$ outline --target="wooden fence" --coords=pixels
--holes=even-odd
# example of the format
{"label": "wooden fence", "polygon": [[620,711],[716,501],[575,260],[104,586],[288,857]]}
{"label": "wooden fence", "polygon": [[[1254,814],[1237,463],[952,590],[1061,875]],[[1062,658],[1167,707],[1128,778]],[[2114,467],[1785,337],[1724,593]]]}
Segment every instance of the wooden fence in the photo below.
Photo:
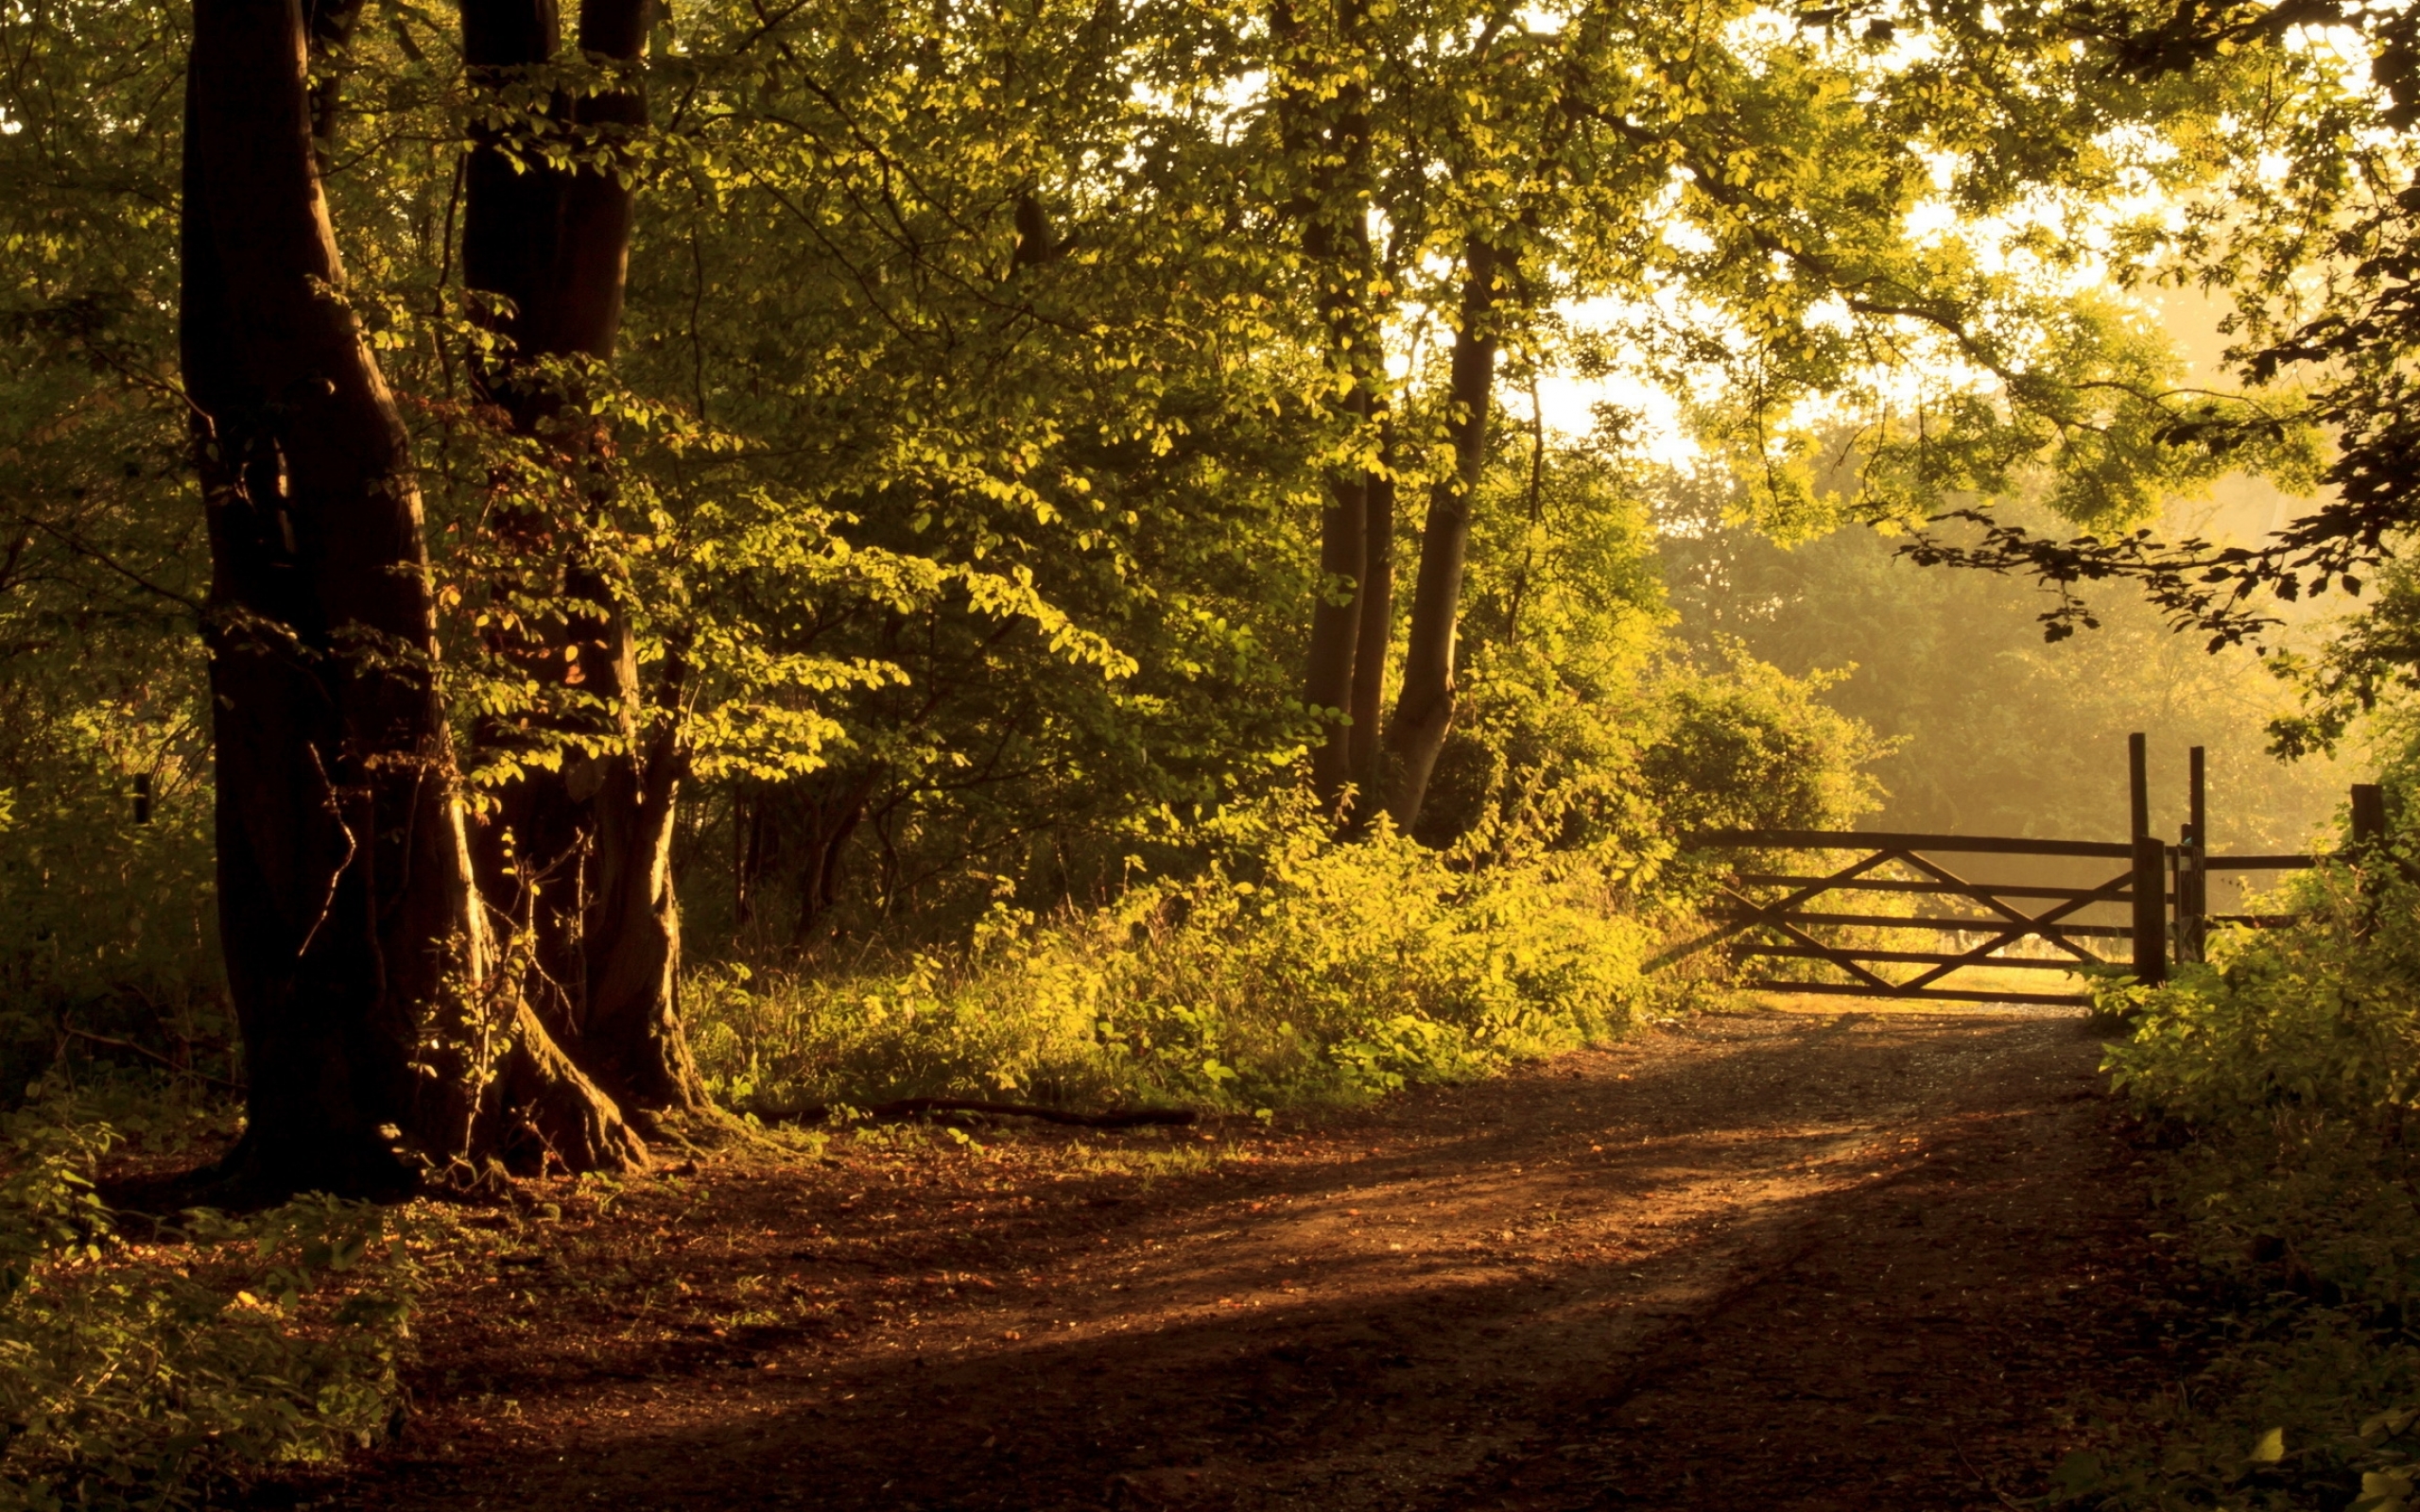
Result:
{"label": "wooden fence", "polygon": [[[1809,980],[1763,975],[1747,985],[1773,990],[1943,1001],[2076,1005],[2090,1001],[2079,990],[2039,991],[1965,985],[1946,980],[1972,968],[2056,973],[2117,968],[2148,984],[2165,981],[2169,962],[2199,960],[2212,924],[2275,925],[2282,917],[2208,913],[2209,874],[2311,868],[2326,858],[2306,854],[2214,856],[2208,853],[2204,750],[2189,750],[2189,818],[2172,846],[2150,833],[2144,736],[2129,739],[2134,833],[2126,842],[1831,831],[1757,830],[1703,833],[1690,838],[1692,850],[1736,850],[1768,858],[1849,853],[1845,864],[1743,866],[1730,874],[1713,912],[1717,927],[1649,961],[1650,971],[1716,945],[1758,961],[1807,961],[1834,967],[1843,979]],[[2060,885],[1981,878],[1969,857],[2027,857],[2118,863],[2106,880]],[[2376,786],[2354,789],[2354,837],[2357,849],[2383,838],[2383,806]],[[1932,936],[1935,949],[1910,949],[1906,940],[1868,945],[1844,931]],[[1884,912],[1875,894],[1922,898],[1910,914]],[[2094,909],[2123,906],[2126,922],[2080,917]],[[1876,968],[1919,967],[1904,976]]]}

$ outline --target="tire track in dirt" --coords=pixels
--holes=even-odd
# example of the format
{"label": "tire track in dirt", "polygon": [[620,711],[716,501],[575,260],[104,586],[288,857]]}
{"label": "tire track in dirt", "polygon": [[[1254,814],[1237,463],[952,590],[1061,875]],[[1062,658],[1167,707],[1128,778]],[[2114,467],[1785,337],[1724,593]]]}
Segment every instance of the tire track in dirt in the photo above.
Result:
{"label": "tire track in dirt", "polygon": [[[1423,1091],[1299,1130],[1238,1130],[1222,1143],[1017,1134],[978,1160],[950,1145],[786,1164],[718,1162],[698,1181],[645,1185],[602,1216],[570,1212],[530,1254],[439,1299],[412,1444],[321,1496],[379,1507],[1415,1508],[1727,1505],[1820,1509],[1994,1506],[2039,1488],[2082,1392],[2134,1393],[2173,1367],[2138,1173],[2096,1091],[2097,1047],[2076,1019],[2018,1010],[1838,1013],[1837,1004],[1703,1017],[1478,1085]],[[1186,1152],[1217,1149],[1215,1169],[1183,1175]]]}

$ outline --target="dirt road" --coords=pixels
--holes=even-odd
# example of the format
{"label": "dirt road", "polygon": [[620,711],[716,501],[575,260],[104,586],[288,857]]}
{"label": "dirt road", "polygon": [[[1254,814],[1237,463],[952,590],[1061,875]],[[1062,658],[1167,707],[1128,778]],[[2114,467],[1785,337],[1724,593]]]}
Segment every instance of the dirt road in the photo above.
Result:
{"label": "dirt road", "polygon": [[316,1498],[381,1508],[1582,1508],[1954,1509],[2037,1494],[2090,1396],[2138,1394],[2174,1367],[2140,1172],[2096,1088],[2097,1045],[2077,1019],[2033,1011],[1846,1012],[1827,1004],[1700,1018],[1482,1084],[1421,1091],[1307,1126],[1128,1135],[910,1133],[785,1162],[739,1155],[604,1198],[566,1190],[560,1219],[507,1227],[491,1262],[439,1286],[406,1445]]}

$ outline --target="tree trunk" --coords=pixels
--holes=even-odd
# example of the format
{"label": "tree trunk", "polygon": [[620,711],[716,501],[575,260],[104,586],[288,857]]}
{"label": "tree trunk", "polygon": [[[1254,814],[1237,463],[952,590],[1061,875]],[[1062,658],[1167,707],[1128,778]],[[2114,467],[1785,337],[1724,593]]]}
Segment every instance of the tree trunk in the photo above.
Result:
{"label": "tree trunk", "polygon": [[1398,827],[1409,833],[1418,821],[1426,788],[1452,721],[1457,623],[1467,552],[1472,502],[1484,466],[1497,346],[1494,321],[1499,256],[1492,246],[1475,239],[1467,248],[1460,319],[1451,358],[1448,425],[1456,458],[1455,470],[1432,487],[1413,598],[1402,689],[1387,739],[1394,778],[1388,807]]}
{"label": "tree trunk", "polygon": [[[436,637],[417,489],[401,418],[347,304],[312,135],[334,107],[309,91],[306,16],[294,0],[199,0],[189,65],[182,234],[181,340],[214,562],[206,634],[211,653],[222,941],[246,1050],[249,1125],[219,1178],[256,1196],[311,1189],[386,1196],[413,1184],[406,1145],[437,1160],[464,1154],[494,1126],[481,1117],[493,1046],[513,1066],[544,1047],[525,1041],[519,1014],[497,1015],[487,988],[488,957],[435,678]],[[528,1127],[591,1165],[643,1159],[611,1104],[572,1080],[529,1104]]]}
{"label": "tree trunk", "polygon": [[[1313,752],[1313,785],[1323,806],[1332,809],[1353,777],[1350,728],[1336,715],[1349,716],[1356,700],[1358,641],[1367,568],[1366,524],[1368,474],[1349,470],[1331,475],[1321,527],[1321,592],[1314,602],[1305,698],[1316,709],[1338,712],[1325,719],[1326,735]],[[1344,597],[1334,596],[1339,578],[1351,585]]]}
{"label": "tree trunk", "polygon": [[[590,691],[614,712],[615,750],[598,757],[567,756],[560,770],[529,769],[504,791],[481,878],[499,901],[536,887],[523,910],[546,1013],[574,1059],[635,1111],[700,1111],[710,1105],[687,1048],[678,1007],[679,915],[669,861],[683,753],[666,730],[644,737],[635,643],[606,564],[573,558],[549,588],[573,610],[511,652],[559,681],[577,664]],[[510,303],[492,317],[510,352],[481,379],[524,433],[536,434],[562,413],[565,393],[532,371],[546,357],[611,359],[622,312],[633,216],[632,191],[611,172],[512,166],[504,150],[512,127],[485,124],[466,170],[465,283]],[[475,83],[494,90],[556,58],[561,26],[552,0],[471,0],[463,9],[465,59]],[[579,46],[592,62],[636,63],[646,43],[648,0],[589,0],[580,10]],[[554,102],[553,117],[612,140],[617,129],[645,125],[646,102],[634,86]],[[559,435],[565,467],[592,468],[602,437]]]}
{"label": "tree trunk", "polygon": [[1365,481],[1364,553],[1357,604],[1359,613],[1351,699],[1348,710],[1352,719],[1350,747],[1352,778],[1358,790],[1355,818],[1364,821],[1378,812],[1387,784],[1383,741],[1384,680],[1392,636],[1394,531],[1397,491],[1392,471],[1395,458],[1392,417],[1381,401],[1374,418],[1380,436],[1380,466]]}
{"label": "tree trunk", "polygon": [[[517,170],[508,151],[517,124],[508,120],[475,126],[465,179],[463,260],[467,286],[510,301],[511,309],[495,323],[522,360],[580,353],[603,362],[613,355],[621,318],[634,212],[633,191],[610,172],[564,170],[528,162]],[[474,86],[494,92],[555,60],[562,42],[555,0],[467,0],[462,9],[465,65]],[[636,63],[644,52],[649,0],[587,0],[579,13],[579,49],[593,61],[625,65]],[[555,122],[589,129],[605,141],[647,123],[645,96],[632,84],[566,101],[558,95],[549,113]],[[491,375],[492,387],[512,393],[517,421],[532,424],[545,397],[513,387],[509,366],[505,375]]]}
{"label": "tree trunk", "polygon": [[[538,351],[531,315],[544,304],[559,240],[562,203],[568,176],[532,155],[517,168],[508,146],[525,120],[474,117],[465,168],[461,258],[466,289],[496,297],[505,307],[477,311],[483,321],[517,347]],[[560,25],[553,0],[466,0],[460,9],[466,74],[474,93],[490,100],[553,58],[558,47]],[[488,395],[505,405],[524,429],[535,422],[538,399],[511,382],[510,359],[500,365],[474,367],[475,377]]]}
{"label": "tree trunk", "polygon": [[800,891],[793,943],[802,948],[809,946],[821,922],[838,902],[842,862],[849,843],[862,820],[882,775],[879,766],[870,765],[862,771],[849,776],[829,792],[807,789],[800,803],[804,812],[803,851],[796,870]]}
{"label": "tree trunk", "polygon": [[608,764],[604,785],[594,801],[595,881],[588,902],[587,997],[579,1042],[583,1066],[626,1101],[642,1109],[695,1111],[711,1106],[685,1040],[678,1001],[679,923],[670,870],[680,771],[668,729],[654,741],[645,762],[619,759]]}
{"label": "tree trunk", "polygon": [[731,799],[733,922],[735,930],[743,930],[753,921],[757,885],[767,861],[769,794],[765,784],[742,780],[734,783]]}
{"label": "tree trunk", "polygon": [[[1366,444],[1383,387],[1379,322],[1370,306],[1375,272],[1368,220],[1372,180],[1372,132],[1369,89],[1363,70],[1348,67],[1330,98],[1288,89],[1281,107],[1289,151],[1316,163],[1296,211],[1302,222],[1305,255],[1320,284],[1319,303],[1328,343],[1326,363],[1341,393],[1337,413],[1355,423],[1355,445]],[[1352,721],[1361,670],[1360,644],[1371,555],[1368,522],[1374,471],[1365,465],[1345,464],[1331,472],[1321,527],[1321,587],[1314,606],[1304,696],[1313,708],[1334,711],[1312,755],[1312,783],[1322,806],[1335,811],[1345,788],[1359,776]],[[1338,0],[1335,43],[1342,58],[1354,59],[1367,46],[1368,0]],[[1282,44],[1301,48],[1306,33],[1288,4],[1280,4],[1272,12],[1272,32]],[[1331,599],[1332,586],[1340,577],[1352,585],[1343,600]],[[1324,128],[1314,123],[1314,111],[1326,114]]]}

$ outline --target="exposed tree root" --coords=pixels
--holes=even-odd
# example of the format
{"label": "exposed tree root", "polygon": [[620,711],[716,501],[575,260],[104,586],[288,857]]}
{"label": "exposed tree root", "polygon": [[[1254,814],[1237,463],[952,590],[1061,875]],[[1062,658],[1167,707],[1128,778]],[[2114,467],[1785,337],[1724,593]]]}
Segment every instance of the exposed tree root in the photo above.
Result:
{"label": "exposed tree root", "polygon": [[626,1110],[627,1118],[646,1139],[651,1150],[661,1154],[669,1149],[696,1155],[743,1144],[757,1137],[742,1118],[708,1101],[702,1108],[686,1111],[649,1110],[644,1108]]}
{"label": "exposed tree root", "polygon": [[573,1172],[626,1172],[645,1169],[649,1164],[646,1145],[612,1098],[595,1084],[547,1035],[526,1002],[517,1005],[515,1041],[502,1077],[502,1110],[511,1125],[501,1140],[508,1164],[545,1169],[550,1163]]}

